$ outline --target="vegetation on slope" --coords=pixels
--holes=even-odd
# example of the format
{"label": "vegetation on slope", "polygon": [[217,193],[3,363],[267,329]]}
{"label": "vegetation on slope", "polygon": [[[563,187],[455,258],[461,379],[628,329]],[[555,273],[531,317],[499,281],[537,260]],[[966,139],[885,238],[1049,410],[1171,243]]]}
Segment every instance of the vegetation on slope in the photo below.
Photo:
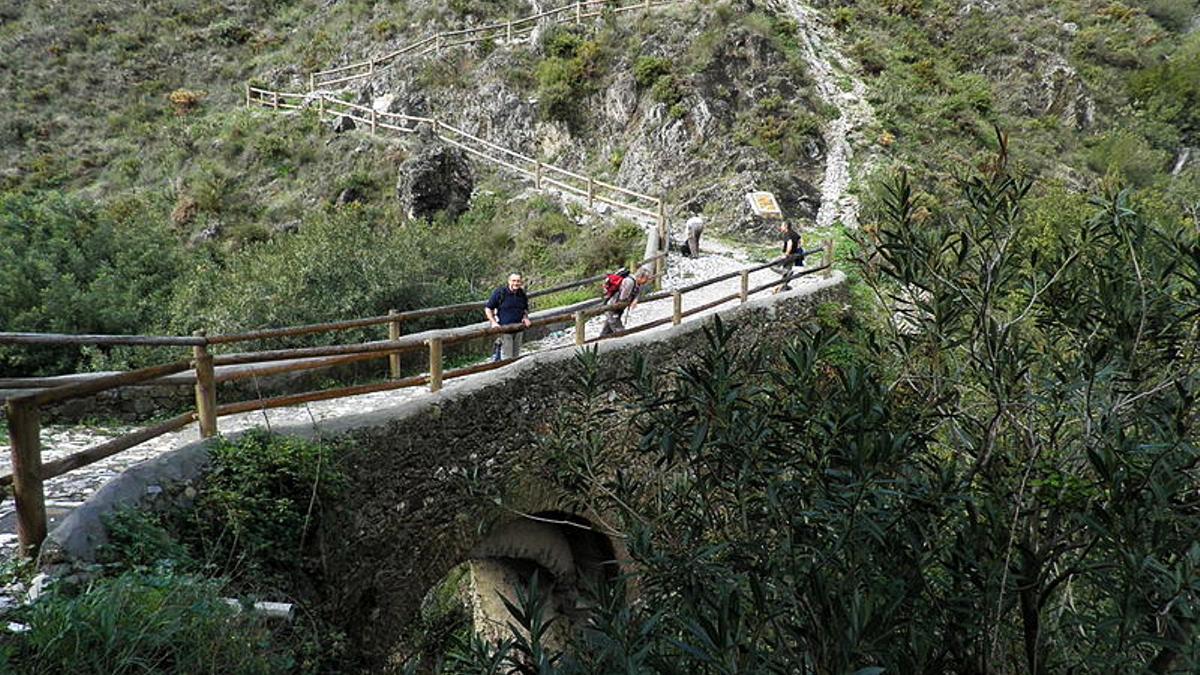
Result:
{"label": "vegetation on slope", "polygon": [[1014,140],[1013,161],[1042,176],[1046,192],[1082,192],[1094,188],[1096,180],[1109,174],[1140,190],[1161,209],[1195,218],[1200,200],[1200,169],[1194,159],[1179,176],[1171,176],[1172,165],[1184,148],[1200,145],[1194,109],[1200,93],[1199,33],[1191,28],[1199,10],[1191,0],[1155,0],[1151,2],[1111,2],[1107,0],[1011,0],[965,4],[927,0],[845,3],[821,1],[837,28],[852,41],[851,54],[861,65],[880,124],[875,141],[886,156],[921,178],[938,177],[922,183],[937,199],[954,197],[954,170],[965,165],[981,165],[996,151],[993,126],[1001,126]]}
{"label": "vegetation on slope", "polygon": [[[59,580],[35,602],[6,616],[29,627],[27,631],[0,635],[0,671],[35,674],[230,673],[241,675],[342,672],[354,661],[343,653],[345,636],[314,613],[324,587],[319,552],[322,514],[346,489],[333,447],[253,430],[235,442],[220,442],[212,448],[213,464],[189,508],[174,508],[160,512],[120,511],[108,521],[109,543],[101,551],[102,562],[85,585],[71,579]],[[256,600],[296,603],[296,617],[290,624],[273,623],[224,603],[222,596],[239,598],[249,606]]]}
{"label": "vegetation on slope", "polygon": [[[343,50],[361,55],[364,41],[397,39],[438,26],[516,10],[502,3],[458,3],[450,8],[373,8],[374,3],[256,2],[231,7],[188,0],[164,0],[154,3],[97,2],[61,7],[34,2],[3,9],[0,48],[12,57],[0,64],[0,84],[12,97],[0,113],[0,155],[6,163],[0,186],[0,327],[26,332],[188,333],[195,329],[233,331],[286,323],[310,323],[478,298],[515,268],[542,286],[629,262],[642,252],[632,223],[594,230],[572,224],[578,213],[514,193],[513,186],[484,172],[480,178],[482,198],[459,221],[409,222],[393,196],[396,172],[406,153],[405,146],[359,134],[335,134],[309,114],[285,117],[242,109],[242,84],[257,74],[325,67]],[[38,350],[2,348],[0,374],[36,375],[145,364],[164,355],[146,350]]]}
{"label": "vegetation on slope", "polygon": [[1200,306],[1200,239],[1186,223],[1152,217],[1127,189],[1097,193],[1081,219],[1061,220],[1051,247],[1032,247],[1039,226],[1025,209],[1031,183],[1000,162],[985,174],[963,178],[954,210],[917,224],[912,187],[904,175],[888,182],[877,241],[863,241],[861,277],[883,307],[901,303],[898,317],[822,310],[811,331],[784,345],[753,345],[714,326],[707,354],[667,373],[637,363],[628,379],[605,380],[586,354],[576,375],[576,392],[557,434],[547,439],[545,474],[621,532],[633,560],[624,589],[598,592],[589,604],[594,614],[566,653],[545,644],[540,594],[531,589],[513,611],[512,640],[501,645],[466,642],[449,649],[446,673],[482,672],[488,662],[530,673],[904,672],[911,673],[1194,672],[1199,666],[1200,553],[1195,503],[1198,364],[1195,318]]}

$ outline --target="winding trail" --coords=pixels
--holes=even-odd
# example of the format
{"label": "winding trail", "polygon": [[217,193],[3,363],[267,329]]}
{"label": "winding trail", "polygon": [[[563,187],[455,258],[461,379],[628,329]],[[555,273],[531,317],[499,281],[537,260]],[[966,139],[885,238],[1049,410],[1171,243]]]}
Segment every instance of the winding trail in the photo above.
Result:
{"label": "winding trail", "polygon": [[[858,227],[859,199],[848,191],[852,177],[862,177],[875,161],[862,138],[862,133],[875,124],[874,112],[866,98],[866,86],[854,72],[854,65],[837,47],[834,32],[822,23],[816,10],[800,0],[780,0],[775,9],[796,21],[808,71],[823,99],[838,109],[840,116],[827,125],[824,134],[827,151],[826,168],[821,190],[822,199],[816,222],[817,228],[826,228],[839,221],[848,228]],[[853,171],[851,165],[856,145],[865,147],[866,156]]]}

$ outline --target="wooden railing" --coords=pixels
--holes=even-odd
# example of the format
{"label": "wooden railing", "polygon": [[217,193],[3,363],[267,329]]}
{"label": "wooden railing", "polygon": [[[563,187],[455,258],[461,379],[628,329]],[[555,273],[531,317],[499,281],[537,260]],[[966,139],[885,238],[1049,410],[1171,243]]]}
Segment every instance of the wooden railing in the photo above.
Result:
{"label": "wooden railing", "polygon": [[665,207],[663,199],[631,190],[536,159],[471,134],[436,118],[377,111],[372,108],[343,101],[318,90],[367,78],[392,65],[402,56],[439,53],[444,49],[491,40],[512,43],[534,32],[538,25],[545,22],[581,23],[610,11],[615,14],[680,3],[684,0],[581,0],[572,4],[513,20],[435,34],[417,42],[368,60],[310,74],[308,94],[270,90],[246,85],[246,104],[285,110],[298,110],[315,106],[321,119],[327,114],[346,117],[376,133],[382,130],[412,134],[420,124],[429,125],[439,139],[476,157],[511,170],[532,181],[536,189],[556,189],[586,201],[588,209],[600,203],[655,221],[658,241],[657,251],[665,251],[668,239]]}
{"label": "wooden railing", "polygon": [[[12,474],[0,477],[0,490],[10,488],[16,502],[18,535],[23,556],[35,554],[47,535],[43,481],[98,461],[197,421],[202,439],[218,434],[217,418],[233,414],[424,385],[432,392],[441,391],[444,381],[501,367],[516,359],[444,371],[443,347],[490,336],[526,330],[522,325],[492,326],[469,325],[402,336],[403,321],[479,310],[481,301],[343,321],[210,336],[199,330],[191,337],[127,336],[74,336],[0,332],[0,344],[94,344],[192,347],[191,359],[62,384],[6,399],[6,409],[11,446]],[[61,459],[42,464],[39,417],[44,406],[93,395],[116,388],[144,384],[189,370],[193,372],[196,409]],[[611,337],[636,333],[669,323],[677,325],[687,317],[734,300],[746,301],[751,295],[815,272],[831,273],[832,241],[806,254],[824,253],[822,264],[751,288],[750,274],[787,260],[781,259],[642,297],[640,303],[673,297],[672,316],[634,326]],[[218,404],[216,384],[251,377],[328,367],[356,361],[388,358],[389,381]],[[208,348],[228,344],[351,329],[387,324],[388,339],[370,342],[213,355]],[[597,300],[551,311],[531,321],[531,327],[575,325],[575,345],[583,345],[601,338],[586,339],[585,324],[590,317],[625,308],[628,303],[603,305]],[[689,293],[740,276],[740,290],[684,310],[683,298]],[[398,356],[417,351],[428,352],[429,372],[402,378]],[[534,297],[598,282],[602,274],[529,294]],[[217,370],[225,366],[269,364],[256,368]],[[25,386],[36,386],[38,378],[21,378]]]}
{"label": "wooden railing", "polygon": [[474,156],[510,170],[532,181],[536,189],[555,189],[586,201],[589,209],[599,202],[655,222],[660,248],[667,241],[665,207],[662,199],[622,187],[536,159],[476,136],[436,118],[378,111],[370,107],[347,102],[322,92],[312,93],[280,92],[247,85],[245,91],[246,105],[288,110],[316,109],[319,120],[329,116],[346,117],[373,133],[392,132],[404,134],[415,133],[421,125],[427,125],[439,139]]}
{"label": "wooden railing", "polygon": [[403,56],[419,56],[441,52],[446,49],[488,41],[511,44],[526,38],[534,32],[539,24],[549,22],[580,24],[585,20],[601,16],[607,11],[617,13],[649,9],[653,7],[679,3],[683,0],[584,0],[579,2],[517,19],[458,30],[440,32],[391,52],[356,63],[311,73],[309,79],[309,90],[314,91],[369,78],[392,65]]}

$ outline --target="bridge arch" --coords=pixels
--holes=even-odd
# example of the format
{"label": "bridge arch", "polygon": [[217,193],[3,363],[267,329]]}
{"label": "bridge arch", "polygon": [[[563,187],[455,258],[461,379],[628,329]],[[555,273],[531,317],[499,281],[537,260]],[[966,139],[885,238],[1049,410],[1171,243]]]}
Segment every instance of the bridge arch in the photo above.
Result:
{"label": "bridge arch", "polygon": [[532,514],[523,514],[499,525],[477,543],[470,551],[467,562],[470,574],[468,597],[474,630],[485,638],[497,640],[510,636],[511,617],[501,597],[517,603],[518,588],[527,585],[533,575],[537,574],[545,602],[546,619],[555,618],[558,630],[550,638],[558,643],[564,641],[567,633],[586,618],[587,603],[583,600],[588,591],[615,579],[625,566],[623,548],[584,517],[561,511],[544,511]]}

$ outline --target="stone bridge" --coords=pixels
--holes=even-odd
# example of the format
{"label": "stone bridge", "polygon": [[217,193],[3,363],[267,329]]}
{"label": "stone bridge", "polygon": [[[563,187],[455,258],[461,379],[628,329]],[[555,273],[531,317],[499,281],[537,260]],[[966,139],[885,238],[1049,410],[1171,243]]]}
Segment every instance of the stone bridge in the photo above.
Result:
{"label": "stone bridge", "polygon": [[[329,513],[321,538],[328,578],[339,588],[329,590],[336,617],[369,655],[385,662],[429,589],[463,561],[483,561],[475,572],[503,575],[503,567],[518,562],[543,568],[564,584],[578,577],[612,574],[625,563],[622,542],[592,525],[603,521],[602,514],[573,512],[563,498],[520,467],[537,466],[538,437],[552,425],[562,400],[576,352],[566,349],[533,354],[508,367],[450,382],[442,392],[372,412],[327,419],[310,425],[273,429],[278,433],[352,440],[343,462],[352,484],[346,499]],[[42,553],[44,562],[87,561],[106,538],[100,516],[119,507],[151,504],[184,493],[180,486],[201,478],[208,460],[205,442],[199,441],[133,468],[105,486],[50,534]],[[836,273],[794,291],[757,299],[719,313],[741,343],[771,344],[793,335],[820,304],[844,301],[844,275]],[[631,355],[641,354],[655,370],[685,362],[705,344],[702,333],[710,318],[665,329],[597,343],[603,375],[620,375],[628,369]],[[503,496],[498,502],[478,497],[461,477],[468,473]]]}

